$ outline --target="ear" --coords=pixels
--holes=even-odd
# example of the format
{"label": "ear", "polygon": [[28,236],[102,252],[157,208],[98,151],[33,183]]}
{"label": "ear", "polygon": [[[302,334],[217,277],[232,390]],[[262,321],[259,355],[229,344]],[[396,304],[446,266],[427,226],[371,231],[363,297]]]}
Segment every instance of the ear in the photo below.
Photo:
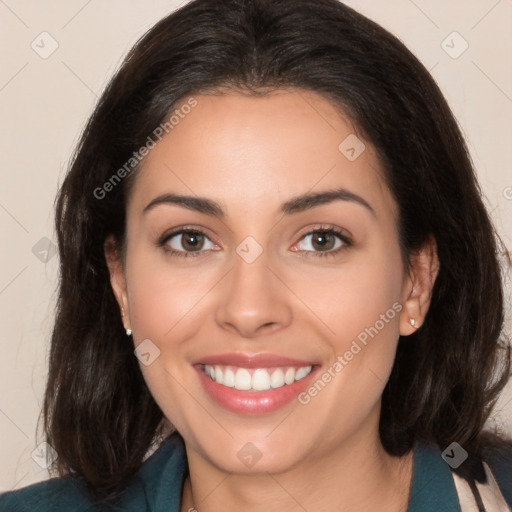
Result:
{"label": "ear", "polygon": [[437,251],[437,245],[434,237],[430,235],[419,250],[410,255],[410,264],[409,271],[404,281],[402,289],[402,304],[403,308],[400,315],[400,335],[409,335],[416,331],[423,323],[429,307],[433,288],[439,269],[439,261]]}
{"label": "ear", "polygon": [[128,297],[125,278],[122,258],[118,247],[113,235],[109,235],[106,239],[104,245],[104,252],[107,265],[109,269],[111,286],[119,306],[122,319],[125,329],[131,329],[128,302]]}

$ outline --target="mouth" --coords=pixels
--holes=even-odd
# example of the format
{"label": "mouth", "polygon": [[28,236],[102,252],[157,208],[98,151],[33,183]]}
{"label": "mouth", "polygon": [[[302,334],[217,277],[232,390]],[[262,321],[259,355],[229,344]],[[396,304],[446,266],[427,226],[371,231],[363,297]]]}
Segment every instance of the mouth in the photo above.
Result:
{"label": "mouth", "polygon": [[206,392],[211,400],[225,409],[238,414],[253,416],[266,414],[279,410],[294,400],[310,384],[320,365],[310,361],[302,361],[270,355],[258,355],[226,354],[201,360],[193,365]]}
{"label": "mouth", "polygon": [[218,384],[228,388],[233,388],[240,391],[249,391],[258,392],[281,388],[303,379],[311,373],[313,365],[303,366],[298,368],[291,366],[286,366],[275,368],[261,368],[251,369],[233,366],[211,365],[204,365],[202,369],[204,374]]}

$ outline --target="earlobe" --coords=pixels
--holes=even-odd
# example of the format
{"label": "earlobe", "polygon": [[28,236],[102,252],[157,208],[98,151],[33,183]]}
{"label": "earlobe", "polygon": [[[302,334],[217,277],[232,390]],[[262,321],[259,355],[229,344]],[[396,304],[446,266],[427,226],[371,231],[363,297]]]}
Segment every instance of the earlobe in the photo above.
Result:
{"label": "earlobe", "polygon": [[113,235],[109,235],[106,239],[104,245],[104,252],[107,265],[110,275],[110,281],[112,289],[118,303],[124,327],[125,327],[128,336],[131,334],[131,328],[129,314],[127,291],[121,255],[119,253],[118,247]]}
{"label": "earlobe", "polygon": [[430,304],[433,289],[439,270],[439,261],[437,253],[437,245],[433,236],[428,236],[421,248],[410,256],[410,263],[409,272],[404,282],[402,293],[402,303],[403,307],[400,319],[400,334],[406,336],[412,334],[422,326]]}

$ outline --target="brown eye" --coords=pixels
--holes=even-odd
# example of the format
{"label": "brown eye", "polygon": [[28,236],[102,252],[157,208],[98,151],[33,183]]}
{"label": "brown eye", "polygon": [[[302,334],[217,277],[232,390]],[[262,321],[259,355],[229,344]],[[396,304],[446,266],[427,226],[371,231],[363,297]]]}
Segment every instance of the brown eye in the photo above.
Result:
{"label": "brown eye", "polygon": [[332,231],[319,231],[314,231],[304,236],[299,243],[299,250],[304,251],[322,252],[333,251],[339,248],[346,243],[339,235]]}
{"label": "brown eye", "polygon": [[184,233],[181,241],[182,247],[186,250],[192,250],[190,251],[200,250],[204,245],[204,236],[200,234],[196,233]]}
{"label": "brown eye", "polygon": [[330,250],[334,248],[336,242],[336,238],[334,235],[324,232],[319,232],[312,235],[312,245],[315,249],[320,251],[325,250]]}
{"label": "brown eye", "polygon": [[168,239],[167,243],[173,251],[182,252],[195,252],[200,251],[203,249],[211,249],[214,244],[202,233],[194,231],[182,231],[173,235]]}

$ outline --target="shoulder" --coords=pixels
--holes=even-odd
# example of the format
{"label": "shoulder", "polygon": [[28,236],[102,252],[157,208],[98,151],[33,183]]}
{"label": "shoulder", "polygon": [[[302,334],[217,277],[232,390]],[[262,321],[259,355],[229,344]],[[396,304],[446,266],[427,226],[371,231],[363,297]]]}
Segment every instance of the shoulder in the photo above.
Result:
{"label": "shoulder", "polygon": [[158,504],[165,503],[169,512],[178,511],[181,497],[181,486],[187,470],[186,458],[184,446],[180,436],[175,434],[162,443],[158,449],[145,461],[138,473],[129,485],[120,495],[114,504],[109,504],[93,501],[87,492],[85,485],[77,478],[70,476],[53,479],[0,495],[0,512],[101,512],[105,511],[130,512],[159,511]]}
{"label": "shoulder", "polygon": [[512,505],[512,444],[500,443],[485,446],[479,456],[471,456],[457,443],[453,443],[443,451],[433,445],[416,445],[414,453],[413,483],[411,493],[410,512],[443,511],[457,511],[474,508],[477,500],[481,500],[489,511],[506,509]]}
{"label": "shoulder", "polygon": [[414,458],[413,475],[408,512],[425,512],[435,510],[438,512],[447,512],[460,511],[459,502],[450,467],[443,458],[441,450],[435,446],[427,444],[417,444],[414,449]]}

